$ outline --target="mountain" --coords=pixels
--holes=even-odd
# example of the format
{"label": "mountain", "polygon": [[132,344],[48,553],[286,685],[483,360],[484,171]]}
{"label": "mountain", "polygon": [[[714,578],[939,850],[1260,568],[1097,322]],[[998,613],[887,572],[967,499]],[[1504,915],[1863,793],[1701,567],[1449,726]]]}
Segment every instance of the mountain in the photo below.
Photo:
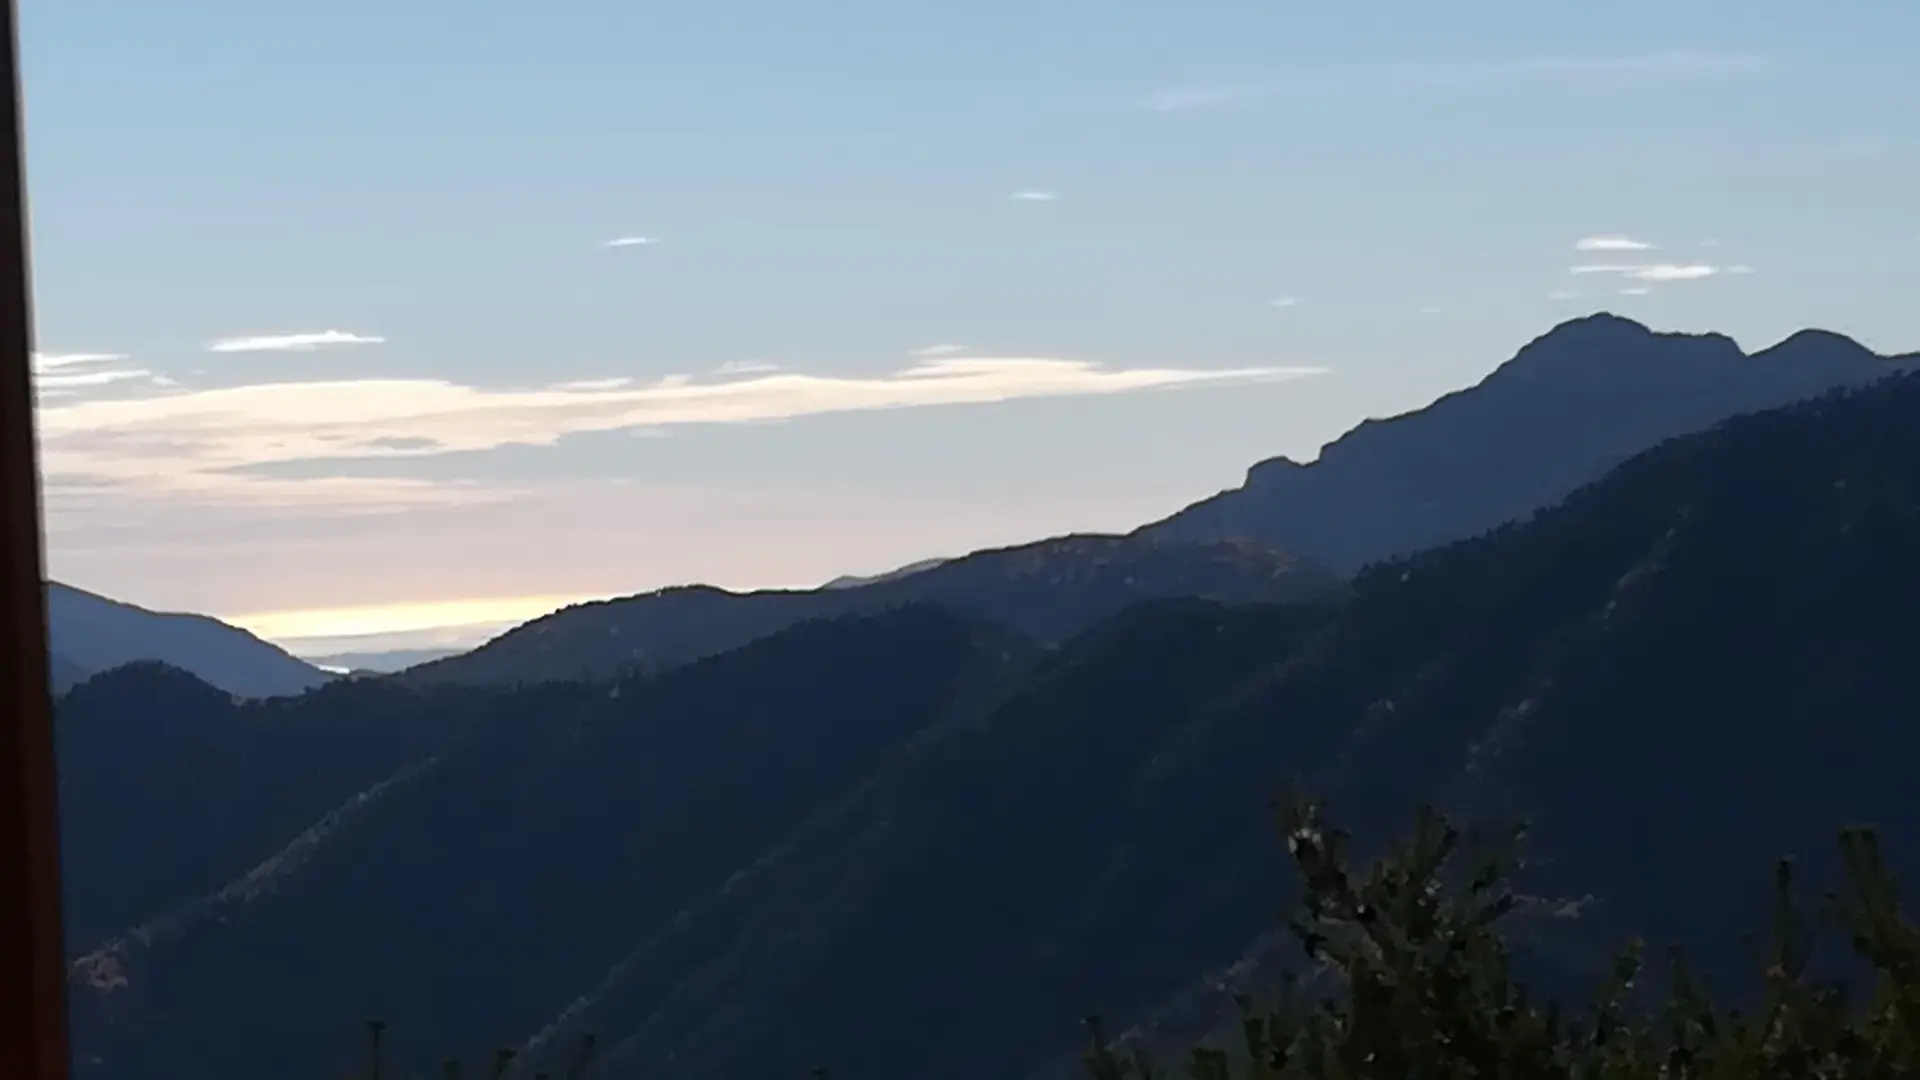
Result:
{"label": "mountain", "polygon": [[158,661],[186,670],[227,692],[253,698],[297,694],[325,683],[331,676],[243,630],[203,615],[158,613],[51,581],[46,588],[51,646],[56,657],[55,680],[70,683],[86,675],[138,661]]}
{"label": "mountain", "polygon": [[1448,394],[1425,408],[1389,419],[1366,421],[1325,447],[1310,465],[1280,457],[1254,464],[1241,487],[1215,495],[1138,531],[1141,535],[1174,540],[1257,539],[1341,571],[1465,538],[1552,504],[1621,461],[1665,439],[1696,431],[1734,415],[1772,408],[1914,368],[1920,356],[1883,357],[1838,334],[1805,330],[1773,347],[1748,356],[1726,336],[1658,333],[1623,317],[1599,314],[1562,324],[1531,343],[1474,387]]}
{"label": "mountain", "polygon": [[868,585],[895,580],[913,575],[950,561],[945,558],[936,557],[917,561],[885,573],[866,577],[851,575],[843,575],[835,578],[822,585],[821,589],[838,589]]}
{"label": "mountain", "polygon": [[463,650],[448,648],[415,648],[403,649],[349,651],[308,657],[309,662],[321,668],[354,673],[390,674],[433,661],[459,654]]}
{"label": "mountain", "polygon": [[49,682],[53,693],[59,694],[86,679],[89,673],[82,666],[56,652],[49,655]]}
{"label": "mountain", "polygon": [[[111,810],[128,836],[117,841],[96,831],[74,837],[68,855],[82,881],[105,887],[116,870],[146,881],[139,846],[164,831],[197,867],[198,884],[105,935],[74,937],[77,1059],[111,1076],[255,1076],[260,1055],[287,1052],[331,1076],[324,1046],[280,1042],[287,1016],[309,1031],[353,1031],[368,1014],[403,1016],[425,1045],[465,1045],[538,1029],[628,951],[713,907],[712,893],[760,857],[774,858],[796,823],[850,792],[917,736],[969,720],[1034,661],[1033,647],[995,628],[930,608],[909,608],[862,620],[814,621],[666,675],[607,684],[552,684],[511,692],[413,691],[390,680],[349,681],[297,699],[236,705],[164,668],[120,672],[119,687],[90,684],[62,705],[61,725],[75,725],[84,706],[99,730],[142,728],[179,743],[139,787],[240,785],[228,812],[238,817],[272,796],[273,781],[186,767],[196,755],[259,756],[255,748],[228,749],[213,728],[240,725],[255,739],[286,737],[318,748],[303,779],[315,805],[337,799],[305,831],[287,826],[277,852],[201,819],[219,803],[198,800],[185,816],[143,800]],[[83,813],[142,759],[111,754],[97,735],[95,760],[62,758],[71,774],[113,767],[112,776],[68,776],[62,810]],[[441,707],[469,715],[431,754],[394,743],[394,730],[420,731]],[[146,716],[136,704],[149,693],[182,705],[198,697],[200,718]],[[719,944],[701,925],[692,942],[669,942],[669,956]],[[103,895],[74,898],[95,908],[123,901]],[[218,1000],[231,1010],[218,1020],[199,1011]]]}
{"label": "mountain", "polygon": [[97,941],[256,867],[332,810],[409,765],[432,754],[483,717],[492,699],[442,692],[431,697],[397,688],[373,689],[346,679],[332,682],[311,696],[242,701],[186,672],[154,661],[138,661],[96,675],[68,693],[57,705],[56,749],[60,771],[66,926],[72,941]]}
{"label": "mountain", "polygon": [[912,572],[911,568],[862,584],[803,591],[734,592],[703,586],[672,588],[633,597],[574,606],[516,628],[472,652],[414,667],[403,676],[416,685],[451,683],[489,685],[606,677],[625,669],[660,670],[732,648],[805,620],[843,614],[877,612],[908,604],[931,603],[982,617],[1043,641],[1058,641],[1138,601],[1172,597],[1214,598],[1245,602],[1286,601],[1321,595],[1340,586],[1334,575],[1266,545],[1234,541],[1194,544],[1084,534],[973,554]]}
{"label": "mountain", "polygon": [[[137,669],[104,717],[200,746],[223,739],[184,714],[223,715],[325,738],[337,721],[378,708],[377,731],[431,729],[436,709],[469,717],[430,754],[344,802],[245,877],[256,843],[207,860],[198,895],[117,942],[75,941],[74,1029],[81,1077],[252,1076],[270,1058],[289,1080],[338,1073],[360,1018],[387,1018],[404,1064],[516,1045],[537,1065],[585,1029],[603,1035],[603,1075],[737,1079],[831,1065],[840,1075],[1035,1075],[1072,1048],[1092,1010],[1167,1040],[1221,1019],[1226,990],[1271,974],[1273,917],[1288,896],[1266,799],[1290,775],[1329,798],[1362,853],[1399,829],[1423,798],[1468,822],[1533,821],[1524,942],[1542,988],[1601,971],[1629,932],[1682,943],[1717,986],[1748,963],[1738,935],[1764,929],[1772,858],[1799,852],[1809,878],[1829,880],[1833,830],[1854,821],[1881,824],[1889,863],[1908,881],[1920,871],[1920,804],[1910,780],[1920,749],[1920,682],[1911,676],[1920,612],[1920,376],[1726,422],[1635,456],[1550,510],[1467,541],[1374,565],[1319,602],[1248,606],[1168,599],[1133,606],[1048,649],[935,606],[807,622],[663,674],[516,689],[413,688],[383,679],[247,706],[176,686],[182,717],[153,725],[139,711],[157,671]],[[100,883],[168,821],[159,801],[68,852]],[[337,748],[363,774],[331,785],[342,792],[385,766]],[[175,756],[151,790],[192,774]],[[176,830],[224,850],[220,829]],[[95,680],[61,703],[69,721]]]}

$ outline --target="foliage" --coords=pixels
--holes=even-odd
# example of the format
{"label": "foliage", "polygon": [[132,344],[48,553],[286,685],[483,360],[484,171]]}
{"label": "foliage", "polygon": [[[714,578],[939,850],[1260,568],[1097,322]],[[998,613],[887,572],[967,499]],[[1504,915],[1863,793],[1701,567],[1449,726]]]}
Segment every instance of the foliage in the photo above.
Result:
{"label": "foliage", "polygon": [[[1635,1009],[1634,992],[1642,971],[1642,943],[1629,942],[1584,1014],[1569,1014],[1556,999],[1536,1000],[1514,973],[1500,922],[1524,902],[1514,885],[1523,828],[1496,843],[1463,833],[1434,809],[1422,807],[1411,834],[1361,873],[1349,866],[1347,834],[1329,825],[1318,802],[1290,797],[1279,806],[1279,824],[1302,887],[1302,899],[1287,924],[1313,968],[1307,976],[1289,975],[1269,1003],[1242,997],[1239,1053],[1202,1045],[1192,1050],[1186,1072],[1194,1080],[1448,1080],[1495,1077],[1523,1080],[1873,1080],[1920,1075],[1920,930],[1905,918],[1873,829],[1853,828],[1840,833],[1849,890],[1827,897],[1826,919],[1810,918],[1794,886],[1791,859],[1776,868],[1771,939],[1761,959],[1764,994],[1752,1012],[1717,1007],[1679,949],[1671,949],[1669,995],[1660,1009]],[[1873,991],[1856,1007],[1845,985],[1808,978],[1821,922],[1844,931],[1873,973]],[[1085,1063],[1090,1080],[1152,1080],[1166,1075],[1144,1051],[1116,1048],[1095,1016]],[[581,1080],[595,1060],[596,1037],[587,1033],[561,1073],[535,1073],[531,1080]],[[383,1022],[368,1024],[368,1060],[358,1080],[388,1080]],[[511,1075],[517,1056],[502,1048],[479,1075],[498,1080]],[[444,1064],[445,1080],[468,1076],[459,1061]]]}
{"label": "foliage", "polygon": [[[1790,859],[1777,867],[1770,943],[1762,958],[1763,995],[1754,1011],[1717,1007],[1678,949],[1670,952],[1671,979],[1664,1007],[1636,1009],[1633,994],[1642,972],[1641,944],[1629,943],[1585,1013],[1575,1016],[1553,1000],[1536,1000],[1515,976],[1500,922],[1523,901],[1513,885],[1520,831],[1496,846],[1472,841],[1433,809],[1422,809],[1412,834],[1361,873],[1349,866],[1346,834],[1328,825],[1318,802],[1289,798],[1279,808],[1280,825],[1304,892],[1289,926],[1312,966],[1309,977],[1291,977],[1270,1003],[1241,998],[1243,1044],[1238,1054],[1207,1046],[1193,1049],[1187,1071],[1194,1080],[1337,1080],[1493,1077],[1581,1080],[1752,1080],[1820,1077],[1847,1080],[1920,1075],[1920,930],[1904,918],[1874,830],[1855,828],[1841,833],[1848,890],[1829,897],[1824,919],[1809,915],[1796,893]],[[1846,985],[1809,978],[1821,924],[1844,931],[1873,974],[1871,994],[1855,1005]],[[1092,1080],[1147,1080],[1163,1073],[1141,1053],[1125,1054],[1109,1043],[1095,1018],[1086,1064]]]}
{"label": "foliage", "polygon": [[[1882,822],[1889,866],[1920,873],[1911,762],[1920,758],[1920,687],[1912,664],[1920,604],[1920,377],[1752,418],[1661,447],[1533,521],[1362,573],[1347,600],[1321,611],[1180,604],[1132,610],[1039,657],[923,612],[805,625],[696,664],[608,684],[420,693],[388,679],[329,687],[298,700],[233,708],[133,671],[97,678],[62,701],[63,799],[78,923],[114,935],[240,878],[332,808],[414,759],[440,759],[259,893],[130,950],[127,987],[75,997],[76,1067],[87,1080],[248,1080],[295,1016],[307,1032],[347,1031],[372,1014],[408,1033],[395,1058],[536,1032],[585,992],[605,1074],[729,1080],[787,1075],[825,1059],[844,1077],[888,1076],[908,1060],[918,1080],[1078,1074],[1060,1039],[1087,1010],[1116,1010],[1176,1046],[1218,997],[1195,976],[1227,964],[1258,979],[1274,904],[1293,897],[1260,808],[1282,770],[1337,801],[1357,845],[1374,851],[1420,798],[1474,821],[1526,816],[1535,826],[1527,889],[1553,896],[1607,895],[1572,919],[1527,911],[1504,931],[1536,996],[1579,1002],[1626,933],[1687,943],[1692,969],[1735,991],[1749,967],[1731,928],[1763,926],[1772,856],[1798,851],[1808,878],[1831,881],[1832,823]],[[310,1080],[327,1047],[296,1040],[287,1079]]]}

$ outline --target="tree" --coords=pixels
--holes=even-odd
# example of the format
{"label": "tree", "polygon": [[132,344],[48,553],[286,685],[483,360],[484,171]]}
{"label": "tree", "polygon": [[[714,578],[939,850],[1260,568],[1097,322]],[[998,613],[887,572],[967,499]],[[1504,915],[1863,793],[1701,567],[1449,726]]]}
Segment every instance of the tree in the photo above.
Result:
{"label": "tree", "polygon": [[[1420,810],[1412,834],[1360,873],[1349,866],[1346,835],[1328,824],[1315,801],[1288,797],[1278,806],[1279,825],[1302,886],[1303,898],[1289,925],[1310,966],[1307,977],[1289,977],[1269,1003],[1240,1000],[1242,1045],[1236,1053],[1205,1046],[1192,1050],[1187,1073],[1196,1080],[1387,1080],[1509,1077],[1518,1080],[1752,1080],[1820,1077],[1841,1080],[1920,1076],[1920,933],[1903,915],[1874,831],[1850,828],[1840,835],[1849,888],[1829,900],[1822,926],[1842,928],[1874,975],[1872,993],[1856,1008],[1840,984],[1812,984],[1806,975],[1817,932],[1796,894],[1790,860],[1778,864],[1770,942],[1764,955],[1762,1003],[1752,1014],[1715,1007],[1678,949],[1670,951],[1671,983],[1664,1008],[1635,1011],[1629,997],[1641,970],[1641,943],[1629,942],[1583,1015],[1571,1016],[1555,1001],[1537,1001],[1513,974],[1500,923],[1519,903],[1511,883],[1524,833],[1518,828],[1497,845],[1468,838],[1430,807]],[[1086,1062],[1092,1080],[1147,1080],[1158,1073],[1150,1061],[1112,1046],[1095,1020]]]}

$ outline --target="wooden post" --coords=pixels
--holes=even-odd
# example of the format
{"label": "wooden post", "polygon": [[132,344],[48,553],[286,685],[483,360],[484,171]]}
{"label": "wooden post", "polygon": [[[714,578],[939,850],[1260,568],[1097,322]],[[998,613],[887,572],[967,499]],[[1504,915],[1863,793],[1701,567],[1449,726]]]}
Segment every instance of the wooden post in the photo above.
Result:
{"label": "wooden post", "polygon": [[17,4],[12,0],[0,0],[0,64],[0,135],[7,145],[0,166],[0,490],[0,635],[0,1079],[68,1080],[70,1061],[66,1024],[64,960],[58,867],[57,786],[53,749],[41,526],[33,410],[31,305],[20,86]]}

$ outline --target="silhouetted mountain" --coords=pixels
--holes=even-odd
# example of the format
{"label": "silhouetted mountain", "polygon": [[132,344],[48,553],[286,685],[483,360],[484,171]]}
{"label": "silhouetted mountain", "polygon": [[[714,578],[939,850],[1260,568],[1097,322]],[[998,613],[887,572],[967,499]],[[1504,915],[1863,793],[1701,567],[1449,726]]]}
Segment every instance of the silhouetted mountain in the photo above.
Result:
{"label": "silhouetted mountain", "polygon": [[[128,919],[115,940],[73,938],[78,964],[75,1022],[80,1061],[117,1076],[253,1076],[266,1043],[282,1042],[289,1016],[310,1032],[351,1030],[369,1013],[408,1017],[421,1038],[449,1046],[534,1031],[605,974],[622,953],[697,916],[731,877],[777,849],[797,823],[850,792],[919,734],[966,722],[1032,662],[1032,647],[1001,631],[936,610],[911,607],[866,620],[811,622],[663,677],[606,684],[548,684],[520,692],[412,691],[389,680],[350,681],[301,698],[239,707],[172,672],[141,669],[90,682],[63,706],[62,726],[80,728],[84,707],[97,731],[150,719],[123,707],[140,691],[183,704],[198,695],[192,718],[161,715],[149,726],[162,761],[133,783],[120,774],[68,777],[67,804],[113,802],[103,788],[217,787],[229,780],[199,758],[261,756],[249,740],[288,732],[314,749],[304,784],[326,808],[306,835],[289,826],[277,855],[220,824],[217,799],[176,814],[142,800],[112,809],[119,826],[74,832],[67,857],[83,883],[148,873],[137,847],[165,828],[178,833],[165,873],[179,878],[190,861],[199,880],[192,894]],[[379,731],[418,730],[431,717],[395,715],[446,700],[466,705],[471,715],[434,753],[416,758]],[[69,773],[134,768],[96,743],[94,757],[63,757]],[[245,776],[227,812],[246,815],[274,783]],[[284,1066],[331,1075],[317,1041]],[[227,1011],[207,1029],[196,1011],[217,1000]],[[671,956],[714,942],[704,928],[694,942],[671,942]],[[234,749],[217,732],[222,724],[246,729]],[[346,755],[347,744],[371,740],[376,750]]]}
{"label": "silhouetted mountain", "polygon": [[1773,408],[1912,368],[1920,357],[1885,358],[1838,334],[1807,330],[1750,357],[1726,336],[1655,333],[1639,323],[1607,313],[1564,323],[1531,343],[1474,387],[1448,394],[1423,409],[1386,420],[1367,420],[1324,448],[1316,461],[1304,465],[1280,456],[1254,465],[1240,488],[1220,493],[1139,531],[1140,535],[1182,540],[1259,539],[1341,571],[1478,534],[1556,502],[1626,458],[1667,438],[1698,431],[1731,416]]}
{"label": "silhouetted mountain", "polygon": [[[1543,984],[1600,969],[1628,930],[1686,944],[1711,978],[1745,963],[1736,935],[1763,927],[1771,858],[1798,851],[1821,878],[1835,827],[1860,820],[1884,825],[1889,861],[1910,881],[1920,868],[1919,683],[1911,674],[1920,617],[1920,377],[1902,379],[1733,422],[1644,452],[1527,523],[1368,569],[1326,602],[1237,608],[1177,599],[1136,606],[1043,653],[960,617],[924,608],[805,624],[661,676],[465,694],[477,719],[423,767],[344,807],[310,842],[156,933],[96,953],[76,970],[75,1027],[83,1078],[252,1077],[268,1060],[289,1080],[337,1072],[358,1018],[384,1016],[410,1065],[448,1051],[522,1045],[536,1063],[585,1028],[603,1033],[605,1076],[747,1079],[831,1064],[840,1075],[996,1076],[1028,1074],[1073,1045],[1087,1011],[1161,1024],[1210,1023],[1225,985],[1260,971],[1286,880],[1265,806],[1288,775],[1329,796],[1363,853],[1428,798],[1466,821],[1533,818],[1529,957]],[[315,731],[363,705],[335,695],[349,689],[389,702],[438,700],[376,680],[278,704]],[[105,833],[69,858],[115,866],[122,842]]]}
{"label": "silhouetted mountain", "polygon": [[349,651],[308,657],[309,662],[323,669],[332,669],[358,674],[390,674],[433,661],[459,654],[465,650],[448,648],[403,649]]}
{"label": "silhouetted mountain", "polygon": [[62,693],[86,678],[89,672],[78,664],[55,651],[49,655],[49,678],[52,691],[56,694]]}
{"label": "silhouetted mountain", "polygon": [[61,833],[65,851],[66,927],[71,943],[93,943],[246,873],[341,803],[445,743],[492,702],[484,695],[443,692],[430,696],[399,688],[377,691],[342,681],[304,697],[241,702],[185,671],[147,660],[109,670],[76,687],[58,703],[56,737],[61,785]]}
{"label": "silhouetted mountain", "polygon": [[69,666],[55,669],[55,674],[70,680],[137,661],[157,661],[178,667],[230,693],[254,698],[294,694],[325,684],[331,676],[243,630],[203,615],[158,613],[90,593],[53,581],[46,586],[50,636],[53,652]]}
{"label": "silhouetted mountain", "polygon": [[904,578],[933,568],[951,560],[937,557],[917,561],[884,573],[870,576],[843,575],[835,578],[822,585],[821,589],[840,589],[874,584]]}
{"label": "silhouetted mountain", "polygon": [[1177,596],[1251,602],[1279,602],[1317,596],[1339,587],[1335,576],[1264,545],[1238,542],[1185,544],[1096,536],[1072,536],[1011,548],[986,551],[865,584],[815,590],[736,593],[705,586],[672,588],[629,598],[578,605],[525,624],[471,652],[411,669],[404,677],[417,685],[453,682],[476,685],[607,677],[621,670],[660,670],[730,649],[804,620],[842,614],[871,613],[923,602],[986,618],[1046,642],[1062,639],[1136,602]]}

